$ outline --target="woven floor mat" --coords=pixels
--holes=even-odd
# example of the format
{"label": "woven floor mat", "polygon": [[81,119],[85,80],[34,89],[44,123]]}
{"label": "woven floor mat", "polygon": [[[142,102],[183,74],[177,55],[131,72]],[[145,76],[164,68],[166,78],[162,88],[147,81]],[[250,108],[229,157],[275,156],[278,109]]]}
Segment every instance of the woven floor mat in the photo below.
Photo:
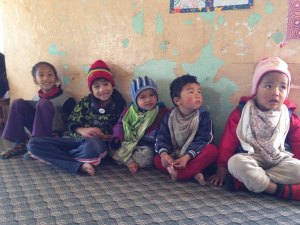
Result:
{"label": "woven floor mat", "polygon": [[[135,175],[130,175],[127,169],[116,165],[107,160],[102,163],[97,169],[96,175],[92,177],[80,175],[72,175],[41,162],[35,161],[25,161],[20,157],[15,157],[10,160],[0,160],[0,224],[59,224],[63,225],[68,224],[171,224],[284,224],[300,224],[300,202],[280,200],[269,196],[243,192],[230,193],[222,188],[210,186],[201,187],[195,181],[177,182],[172,181],[169,176],[154,169],[142,170]],[[1,151],[9,147],[9,143],[2,141],[0,145]]]}

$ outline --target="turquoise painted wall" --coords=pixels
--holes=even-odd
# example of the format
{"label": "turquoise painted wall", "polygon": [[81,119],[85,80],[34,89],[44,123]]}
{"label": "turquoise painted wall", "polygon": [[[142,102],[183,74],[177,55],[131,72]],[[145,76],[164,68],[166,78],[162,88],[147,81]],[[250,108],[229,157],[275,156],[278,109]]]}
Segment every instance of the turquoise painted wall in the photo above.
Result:
{"label": "turquoise painted wall", "polygon": [[86,77],[90,64],[97,59],[102,59],[106,61],[113,71],[118,88],[130,102],[129,84],[132,79],[138,76],[148,75],[158,83],[160,100],[172,107],[169,95],[169,84],[175,78],[184,74],[188,73],[196,76],[201,84],[204,95],[204,105],[210,110],[215,127],[217,143],[220,138],[227,118],[232,109],[236,106],[240,97],[249,94],[253,70],[257,62],[264,57],[278,55],[289,63],[293,77],[290,98],[300,106],[300,96],[299,92],[300,84],[300,46],[298,41],[290,41],[281,49],[281,45],[285,38],[287,11],[287,5],[285,1],[272,0],[262,1],[254,1],[254,5],[251,9],[239,10],[218,11],[203,13],[169,14],[169,1],[154,0],[150,1],[137,0],[133,1],[126,0],[117,1],[100,0],[96,1],[80,0],[25,1],[11,0],[9,1],[0,1],[0,40],[3,44],[3,50],[6,56],[8,73],[12,99],[21,97],[30,99],[37,89],[31,79],[30,71],[33,64],[41,60],[49,61],[55,65],[59,73],[65,89],[73,93],[78,100],[88,93]]}

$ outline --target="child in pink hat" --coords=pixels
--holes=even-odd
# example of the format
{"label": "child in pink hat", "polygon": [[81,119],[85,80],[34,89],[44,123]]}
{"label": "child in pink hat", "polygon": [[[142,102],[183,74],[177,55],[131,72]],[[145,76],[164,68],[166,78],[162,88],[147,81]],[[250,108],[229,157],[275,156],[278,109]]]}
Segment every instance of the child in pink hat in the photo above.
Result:
{"label": "child in pink hat", "polygon": [[251,97],[242,97],[239,105],[229,116],[221,142],[219,146],[220,154],[217,161],[217,172],[210,179],[211,183],[222,186],[225,181],[225,185],[229,190],[234,191],[244,188],[256,193],[260,193],[264,192],[280,198],[285,198],[300,201],[300,118],[293,112],[296,108],[295,104],[287,100],[290,88],[291,80],[291,76],[286,63],[278,57],[270,57],[259,62],[254,72],[251,93]]}

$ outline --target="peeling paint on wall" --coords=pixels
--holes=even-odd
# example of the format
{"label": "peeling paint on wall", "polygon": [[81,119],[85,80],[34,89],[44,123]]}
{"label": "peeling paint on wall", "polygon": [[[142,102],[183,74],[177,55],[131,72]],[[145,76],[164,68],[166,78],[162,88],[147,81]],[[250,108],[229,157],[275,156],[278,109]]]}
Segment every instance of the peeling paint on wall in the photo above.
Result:
{"label": "peeling paint on wall", "polygon": [[63,76],[62,79],[62,81],[63,85],[67,85],[66,86],[70,84],[71,80],[71,78],[67,76]]}
{"label": "peeling paint on wall", "polygon": [[185,20],[184,23],[186,25],[192,25],[193,23],[193,21],[191,20]]}
{"label": "peeling paint on wall", "polygon": [[51,44],[48,49],[48,53],[51,55],[54,55],[65,56],[65,53],[63,51],[59,51],[57,45],[55,44]]}
{"label": "peeling paint on wall", "polygon": [[219,59],[213,55],[213,44],[212,37],[211,39],[207,45],[202,48],[201,56],[198,58],[194,64],[184,63],[182,64],[182,68],[183,68],[185,72],[189,73],[192,75],[199,76],[200,79],[199,82],[205,82],[212,81],[217,72],[224,62]]}
{"label": "peeling paint on wall", "polygon": [[206,21],[210,22],[210,23],[214,22],[214,17],[215,19],[216,12],[208,12],[204,13],[201,13],[198,15],[202,16],[200,17]]}
{"label": "peeling paint on wall", "polygon": [[128,47],[129,43],[129,39],[127,38],[123,40],[122,43],[123,47],[126,48]]}
{"label": "peeling paint on wall", "polygon": [[172,54],[174,56],[178,56],[178,52],[177,49],[173,49]]}
{"label": "peeling paint on wall", "polygon": [[265,8],[265,12],[268,14],[272,14],[273,13],[273,9],[274,7],[272,3],[268,2],[266,2]]}
{"label": "peeling paint on wall", "polygon": [[[212,115],[212,119],[216,127],[224,127],[226,120],[223,116],[225,112],[228,116],[233,107],[230,101],[230,97],[233,93],[237,91],[237,86],[231,81],[224,76],[216,82],[214,82],[215,77],[218,71],[224,63],[223,61],[216,57],[213,53],[213,42],[211,37],[210,43],[203,47],[200,57],[193,64],[187,63],[183,63],[182,67],[186,73],[196,76],[202,87],[204,95],[204,104],[208,109]],[[218,141],[223,131],[216,129],[215,134],[217,142]]]}
{"label": "peeling paint on wall", "polygon": [[160,12],[158,15],[157,13],[156,20],[156,29],[157,33],[162,34],[163,34],[164,27],[162,14]]}
{"label": "peeling paint on wall", "polygon": [[82,68],[82,69],[85,75],[86,74],[87,76],[90,66],[84,65]]}
{"label": "peeling paint on wall", "polygon": [[[188,72],[196,74],[204,89],[205,105],[209,108],[217,132],[221,131],[232,106],[231,101],[235,106],[239,94],[247,93],[249,86],[248,82],[252,73],[252,69],[258,60],[269,55],[277,55],[283,58],[289,63],[295,72],[295,87],[290,95],[296,103],[300,105],[299,79],[300,47],[297,41],[290,42],[284,48],[280,48],[279,44],[285,37],[287,5],[285,0],[275,0],[255,1],[255,5],[250,10],[226,11],[186,14],[170,14],[168,9],[170,1],[153,0],[149,1],[99,1],[95,2],[90,0],[68,1],[55,0],[47,1],[10,0],[0,2],[0,49],[2,38],[7,61],[7,69],[11,90],[11,99],[22,97],[29,99],[36,90],[36,86],[28,83],[28,88],[24,89],[22,84],[28,81],[30,74],[23,72],[29,69],[34,61],[41,59],[47,59],[60,69],[62,80],[68,84],[67,89],[79,99],[89,92],[86,79],[91,60],[101,57],[114,65],[120,82],[119,86],[122,93],[128,99],[129,95],[128,80],[135,70],[144,72],[137,75],[149,75],[157,80],[160,87],[160,99],[172,106],[169,96],[169,84],[175,77]],[[243,71],[241,76],[237,71]],[[15,61],[19,62],[16,68]]]}
{"label": "peeling paint on wall", "polygon": [[272,38],[275,42],[276,44],[280,44],[283,40],[284,35],[283,34],[282,32],[275,32],[277,33],[273,33],[271,37],[272,37]]}
{"label": "peeling paint on wall", "polygon": [[235,41],[234,44],[234,45],[238,46],[241,50],[240,52],[236,52],[236,55],[239,56],[244,56],[249,52],[249,48],[248,46],[243,39],[239,39]]}
{"label": "peeling paint on wall", "polygon": [[82,76],[80,80],[78,82],[77,81],[75,86],[78,90],[79,91],[87,90],[85,89],[88,88],[87,84],[87,80],[86,76]]}
{"label": "peeling paint on wall", "polygon": [[262,18],[263,17],[259,14],[251,14],[248,18],[248,25],[250,28],[254,28],[254,26],[260,22]]}
{"label": "peeling paint on wall", "polygon": [[160,44],[160,48],[162,52],[166,52],[168,48],[169,42],[167,41],[162,41]]}
{"label": "peeling paint on wall", "polygon": [[221,14],[218,18],[218,24],[220,25],[224,25],[225,23],[225,17],[222,15]]}
{"label": "peeling paint on wall", "polygon": [[144,14],[143,10],[141,11],[133,17],[133,28],[136,33],[143,34],[144,28]]}
{"label": "peeling paint on wall", "polygon": [[135,10],[137,6],[137,3],[135,2],[134,3],[133,1],[132,6]]}

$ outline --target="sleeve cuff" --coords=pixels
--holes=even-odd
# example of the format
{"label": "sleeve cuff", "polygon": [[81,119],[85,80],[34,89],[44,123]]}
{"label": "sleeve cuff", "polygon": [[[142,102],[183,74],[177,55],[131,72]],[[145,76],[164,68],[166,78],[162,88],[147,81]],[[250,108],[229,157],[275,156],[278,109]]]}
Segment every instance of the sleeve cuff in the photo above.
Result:
{"label": "sleeve cuff", "polygon": [[71,123],[69,123],[68,127],[69,131],[74,132],[75,132],[75,130],[79,127],[81,127],[77,124]]}
{"label": "sleeve cuff", "polygon": [[168,150],[166,148],[163,148],[159,149],[158,153],[159,155],[164,152],[168,153]]}
{"label": "sleeve cuff", "polygon": [[187,154],[192,158],[190,159],[194,159],[196,157],[197,153],[193,150],[188,150]]}

